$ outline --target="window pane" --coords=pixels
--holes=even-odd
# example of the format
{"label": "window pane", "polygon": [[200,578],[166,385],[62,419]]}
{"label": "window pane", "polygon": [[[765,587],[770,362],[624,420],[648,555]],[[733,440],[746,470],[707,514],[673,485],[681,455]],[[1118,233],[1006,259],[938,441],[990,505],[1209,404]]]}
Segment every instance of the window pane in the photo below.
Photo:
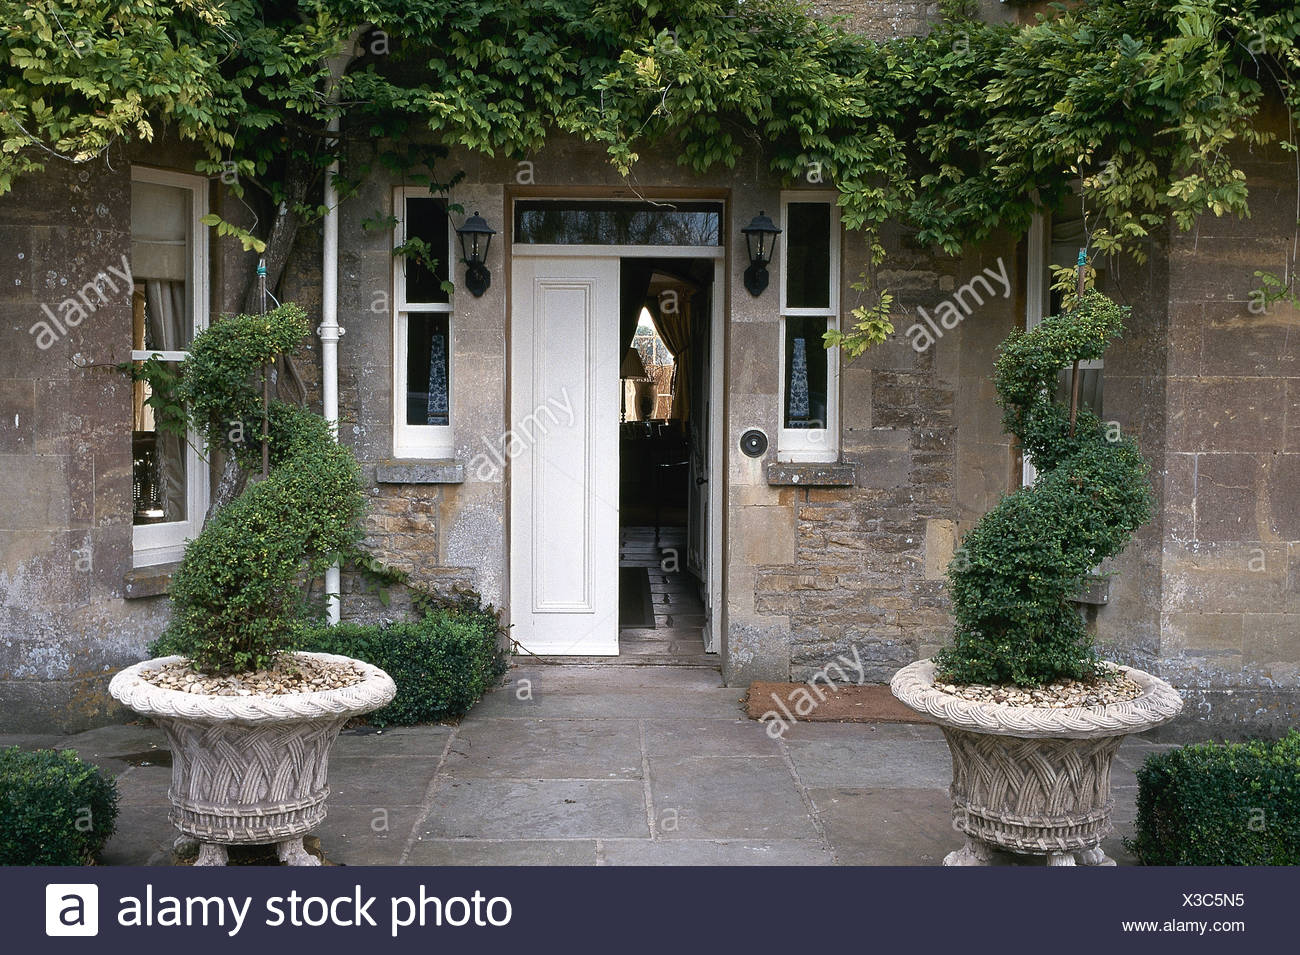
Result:
{"label": "window pane", "polygon": [[408,317],[407,361],[406,424],[419,426],[449,426],[449,317],[440,313],[423,315],[413,314]]}
{"label": "window pane", "polygon": [[697,246],[716,246],[721,244],[722,204],[711,202],[551,201],[543,200],[526,200],[515,203],[515,242],[527,244],[656,245]]}
{"label": "window pane", "polygon": [[[135,382],[133,393],[133,523],[139,525],[187,520],[187,481],[186,440],[180,436],[157,430],[152,408],[146,403],[150,393],[146,382]],[[143,363],[135,362],[137,369]]]}
{"label": "window pane", "polygon": [[[193,193],[188,189],[145,182],[133,182],[131,218],[131,269],[138,301],[134,303],[137,321],[135,348],[187,351],[192,339],[194,323],[191,289],[193,265],[191,223]],[[110,272],[108,281],[99,286],[100,294],[111,293],[112,276]]]}
{"label": "window pane", "polygon": [[430,197],[408,197],[405,201],[406,217],[404,242],[416,239],[421,247],[418,252],[413,248],[403,257],[405,278],[405,301],[412,303],[447,303],[450,297],[442,285],[450,278],[450,243],[446,201]]}
{"label": "window pane", "polygon": [[786,235],[779,237],[787,242],[786,259],[786,306],[792,308],[831,308],[830,295],[830,249],[831,207],[829,203],[788,203],[787,209]]}
{"label": "window pane", "polygon": [[823,336],[827,329],[827,319],[822,317],[786,317],[785,323],[784,391],[785,397],[784,428],[821,429],[826,427],[828,400],[827,388],[829,355],[824,346]]}
{"label": "window pane", "polygon": [[[1079,403],[1081,407],[1090,407],[1100,418],[1103,413],[1103,368],[1080,368]],[[1063,367],[1058,373],[1057,401],[1068,407],[1071,401],[1071,391],[1072,371],[1071,367]]]}

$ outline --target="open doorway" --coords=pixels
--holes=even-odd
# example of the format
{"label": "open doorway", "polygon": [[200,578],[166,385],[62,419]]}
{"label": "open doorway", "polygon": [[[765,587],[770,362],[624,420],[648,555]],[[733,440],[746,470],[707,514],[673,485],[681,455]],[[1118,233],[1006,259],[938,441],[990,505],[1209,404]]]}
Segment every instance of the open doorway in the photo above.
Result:
{"label": "open doorway", "polygon": [[714,263],[706,259],[634,258],[620,261],[619,600],[619,655],[655,663],[713,664],[706,654],[707,571],[711,333]]}
{"label": "open doorway", "polygon": [[[509,523],[511,627],[520,649],[541,658],[619,658],[622,663],[715,663],[720,631],[722,524],[721,374],[713,369],[722,359],[724,266],[719,248],[655,252],[636,246],[561,249],[515,244],[511,271]],[[651,377],[639,352],[629,359],[644,309],[651,314],[650,326],[673,355],[667,397],[642,412],[634,387],[624,396],[623,365],[628,360],[632,378]],[[620,565],[644,565],[635,582],[642,612],[624,621],[643,625],[620,628]],[[625,514],[619,486],[625,475],[630,486]]]}

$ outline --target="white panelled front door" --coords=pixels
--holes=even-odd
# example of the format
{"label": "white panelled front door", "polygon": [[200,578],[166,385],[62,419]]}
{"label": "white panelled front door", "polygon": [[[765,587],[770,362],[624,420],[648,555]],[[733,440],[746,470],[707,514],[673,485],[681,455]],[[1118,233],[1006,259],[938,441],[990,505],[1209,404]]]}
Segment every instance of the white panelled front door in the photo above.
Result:
{"label": "white panelled front door", "polygon": [[511,431],[506,449],[510,456],[510,614],[513,638],[528,652],[546,655],[618,655],[619,322],[619,259],[615,257],[515,257],[513,261],[511,335]]}

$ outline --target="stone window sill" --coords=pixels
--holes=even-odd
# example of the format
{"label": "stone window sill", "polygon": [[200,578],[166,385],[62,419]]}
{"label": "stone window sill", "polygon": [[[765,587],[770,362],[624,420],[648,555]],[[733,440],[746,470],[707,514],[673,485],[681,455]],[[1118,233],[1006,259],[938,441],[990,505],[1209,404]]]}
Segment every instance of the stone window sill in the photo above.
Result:
{"label": "stone window sill", "polygon": [[376,482],[380,484],[459,484],[465,482],[464,464],[452,459],[394,461],[376,466]]}
{"label": "stone window sill", "polygon": [[808,463],[782,462],[772,462],[767,465],[766,472],[767,483],[772,486],[831,487],[851,487],[856,485],[856,464],[844,462]]}
{"label": "stone window sill", "polygon": [[123,594],[125,599],[138,599],[166,595],[169,591],[173,575],[180,565],[179,561],[168,563],[131,568],[124,576],[123,585]]}
{"label": "stone window sill", "polygon": [[1070,599],[1075,603],[1088,605],[1101,606],[1107,605],[1109,600],[1110,577],[1096,574],[1088,574],[1083,587],[1080,592]]}

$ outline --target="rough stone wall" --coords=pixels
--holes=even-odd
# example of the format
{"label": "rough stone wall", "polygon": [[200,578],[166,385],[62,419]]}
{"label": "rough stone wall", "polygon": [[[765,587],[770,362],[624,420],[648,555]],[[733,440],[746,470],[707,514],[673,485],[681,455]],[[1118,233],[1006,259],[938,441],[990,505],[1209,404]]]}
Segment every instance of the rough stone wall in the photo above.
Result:
{"label": "rough stone wall", "polygon": [[[942,18],[941,5],[935,0],[812,0],[811,6],[816,14],[826,18],[844,18],[844,28],[881,40],[926,33]],[[1024,7],[1017,8],[1000,0],[977,0],[976,13],[982,20],[998,23],[1015,21],[1019,13],[1022,22],[1033,22],[1032,16],[1025,20]],[[1045,3],[1036,5],[1047,8]]]}
{"label": "rough stone wall", "polygon": [[[393,212],[393,180],[377,174],[363,185],[358,197],[340,206],[339,322],[347,331],[339,346],[339,438],[354,447],[371,497],[365,544],[378,559],[411,575],[412,581],[445,593],[457,586],[475,587],[492,603],[503,603],[505,572],[505,494],[501,473],[485,477],[467,466],[505,426],[505,280],[500,269],[499,248],[493,247],[494,284],[482,298],[459,295],[453,320],[452,401],[456,442],[455,461],[465,466],[465,481],[457,484],[381,483],[376,469],[394,463],[392,442],[393,264],[391,232],[362,228],[365,218]],[[468,184],[461,187],[454,201],[473,206],[498,227],[504,214],[500,187],[487,194]],[[305,265],[304,285],[310,282],[311,268],[319,272],[319,258]],[[376,610],[373,605],[356,613],[363,616]],[[344,600],[345,616],[354,613]]]}
{"label": "rough stone wall", "polygon": [[[1174,235],[1170,259],[1168,375],[1165,493],[1167,502],[1162,553],[1163,589],[1160,604],[1162,672],[1188,693],[1192,712],[1219,725],[1230,721],[1238,732],[1295,724],[1300,712],[1300,310],[1280,303],[1265,308],[1250,293],[1260,286],[1255,270],[1294,276],[1298,180],[1294,156],[1273,143],[1239,156],[1248,177],[1252,217],[1247,220],[1204,218],[1191,233]],[[1275,108],[1267,126],[1285,137],[1285,115]]]}
{"label": "rough stone wall", "polygon": [[[130,249],[130,168],[126,157],[115,155],[111,165],[100,160],[80,167],[53,161],[45,173],[18,179],[12,192],[0,198],[0,499],[0,728],[10,731],[48,730],[52,725],[72,732],[102,722],[118,710],[105,690],[111,670],[139,659],[166,622],[165,598],[124,599],[125,578],[132,565],[131,383],[111,366],[130,358],[131,291],[124,287],[88,293],[89,314],[47,348],[40,348],[31,327],[49,318],[42,305],[60,316],[72,313],[59,307],[112,265],[120,268]],[[178,152],[163,142],[150,151],[153,164],[189,169]]]}
{"label": "rough stone wall", "polygon": [[[855,488],[782,488],[778,497],[794,527],[794,552],[784,562],[759,565],[755,580],[756,610],[777,617],[790,634],[790,679],[805,680],[838,659],[862,663],[864,682],[886,682],[898,667],[933,652],[949,638],[950,620],[944,573],[962,531],[1008,487],[1011,455],[1007,440],[1001,433],[987,380],[995,346],[1017,319],[1014,244],[1004,240],[960,259],[936,255],[893,237],[878,282],[897,292],[896,335],[842,368],[842,460],[856,464]],[[1011,284],[1009,297],[995,281],[996,294],[972,306],[971,313],[928,349],[916,351],[906,330],[921,319],[918,307],[930,314],[986,268],[997,273],[1000,256]],[[862,239],[849,235],[845,242],[845,287],[864,265]],[[845,315],[855,302],[850,290],[841,307]]]}
{"label": "rough stone wall", "polygon": [[1160,234],[1149,244],[1147,261],[1140,263],[1128,259],[1106,263],[1102,290],[1132,310],[1123,337],[1109,348],[1104,358],[1102,418],[1135,439],[1149,464],[1155,507],[1152,520],[1138,529],[1124,552],[1104,564],[1100,572],[1109,576],[1107,605],[1085,609],[1100,642],[1110,658],[1145,669],[1159,670],[1161,630],[1158,610],[1162,585],[1160,551],[1169,496],[1164,485],[1167,377],[1169,273],[1167,234]]}
{"label": "rough stone wall", "polygon": [[928,31],[933,23],[939,19],[939,4],[930,0],[904,0],[897,2],[890,0],[813,0],[812,7],[817,14],[826,18],[845,17],[845,28],[879,39],[922,34]]}

